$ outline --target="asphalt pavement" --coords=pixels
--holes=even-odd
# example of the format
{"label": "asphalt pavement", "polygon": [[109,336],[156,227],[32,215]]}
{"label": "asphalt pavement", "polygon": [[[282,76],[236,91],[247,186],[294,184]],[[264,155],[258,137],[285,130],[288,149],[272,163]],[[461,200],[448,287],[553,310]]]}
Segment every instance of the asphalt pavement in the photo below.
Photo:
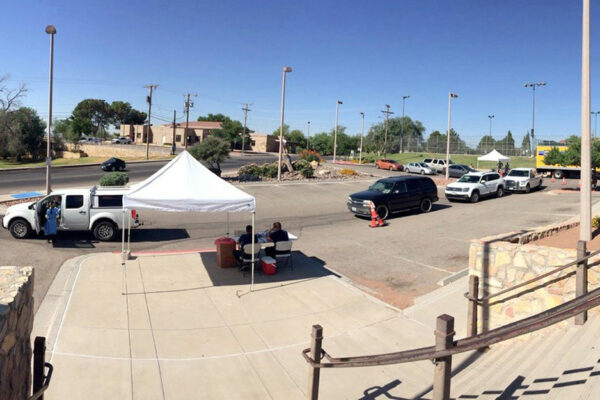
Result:
{"label": "asphalt pavement", "polygon": [[[0,194],[11,194],[34,190],[39,190],[45,188],[45,168],[36,168],[27,170],[0,170]],[[70,167],[58,167],[52,168],[52,187],[57,188],[93,186],[97,184],[104,173],[98,164],[90,166]],[[221,165],[222,171],[233,171],[248,163],[261,163],[272,162],[277,159],[277,155],[266,153],[245,153],[244,155],[238,154],[233,155]],[[126,171],[129,175],[130,181],[140,181],[150,176],[169,161],[155,161],[157,162],[129,163]]]}

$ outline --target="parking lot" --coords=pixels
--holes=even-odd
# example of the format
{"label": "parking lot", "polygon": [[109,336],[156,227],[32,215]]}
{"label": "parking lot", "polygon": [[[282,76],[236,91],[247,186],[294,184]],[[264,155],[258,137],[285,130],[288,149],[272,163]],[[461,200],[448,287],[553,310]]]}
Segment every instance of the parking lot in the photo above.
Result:
{"label": "parking lot", "polygon": [[[284,228],[300,237],[293,249],[323,260],[330,268],[352,278],[360,287],[400,307],[410,304],[414,297],[434,289],[439,281],[467,267],[469,243],[471,239],[508,231],[527,229],[566,219],[577,214],[579,193],[554,195],[547,188],[537,193],[508,195],[500,199],[486,199],[476,204],[447,202],[440,187],[440,200],[429,214],[410,212],[395,215],[384,228],[370,229],[368,220],[355,217],[346,209],[346,200],[349,194],[367,188],[377,178],[364,178],[356,181],[296,183],[253,183],[240,186],[257,198],[256,230],[265,230],[275,221],[281,221]],[[227,214],[152,213],[140,210],[144,226],[132,232],[132,251],[214,248],[213,240],[226,233]],[[60,236],[55,248],[40,237],[19,241],[12,238],[6,230],[0,230],[0,247],[7,250],[0,255],[0,265],[33,265],[36,269],[36,298],[44,295],[59,266],[68,258],[92,252],[120,250],[120,243],[98,243],[87,233],[73,233]],[[230,233],[243,228],[250,220],[249,214],[229,214]],[[561,188],[560,183],[554,183],[552,188]],[[569,186],[576,185],[576,181],[570,181]],[[389,171],[376,171],[388,175]]]}

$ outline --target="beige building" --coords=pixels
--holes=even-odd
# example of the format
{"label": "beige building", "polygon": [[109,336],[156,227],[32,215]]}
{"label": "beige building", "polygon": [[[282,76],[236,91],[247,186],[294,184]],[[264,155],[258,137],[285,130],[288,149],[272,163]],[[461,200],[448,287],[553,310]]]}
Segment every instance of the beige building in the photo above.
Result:
{"label": "beige building", "polygon": [[[150,144],[165,145],[172,144],[174,140],[178,146],[184,146],[186,133],[185,122],[177,124],[174,131],[172,124],[152,125],[150,129]],[[193,145],[201,141],[215,130],[221,129],[221,122],[205,121],[190,121],[187,130],[188,141],[188,145]],[[120,128],[120,135],[128,137],[135,143],[141,144],[146,143],[146,135],[148,127],[145,125],[137,125],[123,124]]]}
{"label": "beige building", "polygon": [[250,133],[250,146],[252,151],[263,152],[278,152],[279,146],[279,142],[276,136],[258,133]]}

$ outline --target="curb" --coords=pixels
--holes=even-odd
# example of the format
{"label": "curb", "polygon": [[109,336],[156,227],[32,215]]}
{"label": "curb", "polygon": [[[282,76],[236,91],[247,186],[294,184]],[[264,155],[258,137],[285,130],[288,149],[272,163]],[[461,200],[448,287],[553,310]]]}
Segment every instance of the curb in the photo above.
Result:
{"label": "curb", "polygon": [[[47,166],[38,166],[36,167],[28,167],[6,168],[0,168],[0,173],[9,173],[12,171],[19,171],[38,170],[45,169]],[[50,168],[74,168],[81,167],[98,166],[102,163],[84,163],[86,164],[64,165],[53,166]],[[161,162],[170,161],[173,159],[154,159],[152,160],[142,160],[126,161],[126,164],[139,164],[144,163]]]}

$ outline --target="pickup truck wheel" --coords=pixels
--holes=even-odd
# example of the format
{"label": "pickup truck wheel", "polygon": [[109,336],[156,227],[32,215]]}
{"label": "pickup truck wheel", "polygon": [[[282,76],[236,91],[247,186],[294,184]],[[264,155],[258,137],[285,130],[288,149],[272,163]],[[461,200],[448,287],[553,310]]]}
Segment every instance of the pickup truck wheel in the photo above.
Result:
{"label": "pickup truck wheel", "polygon": [[472,203],[476,203],[480,200],[479,199],[480,196],[478,191],[473,191],[472,195],[471,193],[470,202]]}
{"label": "pickup truck wheel", "polygon": [[112,241],[117,233],[117,228],[113,222],[107,221],[101,221],[94,225],[93,234],[96,239],[100,241]]}
{"label": "pickup truck wheel", "polygon": [[525,189],[525,193],[530,193],[531,189],[530,185],[528,184],[527,184]]}
{"label": "pickup truck wheel", "polygon": [[562,179],[564,175],[564,172],[561,170],[555,170],[553,173],[555,179]]}
{"label": "pickup truck wheel", "polygon": [[389,210],[387,206],[383,205],[379,205],[376,209],[376,211],[378,215],[382,220],[386,220],[388,218],[389,214]]}
{"label": "pickup truck wheel", "polygon": [[496,197],[498,197],[498,198],[503,196],[504,192],[504,190],[502,186],[500,186],[497,188]]}
{"label": "pickup truck wheel", "polygon": [[31,227],[29,223],[25,220],[21,218],[17,218],[12,221],[9,225],[9,229],[12,236],[17,239],[23,239],[28,237],[31,233]]}
{"label": "pickup truck wheel", "polygon": [[431,211],[432,207],[432,203],[430,199],[429,198],[425,198],[421,200],[420,207],[420,211],[424,213],[427,213]]}

